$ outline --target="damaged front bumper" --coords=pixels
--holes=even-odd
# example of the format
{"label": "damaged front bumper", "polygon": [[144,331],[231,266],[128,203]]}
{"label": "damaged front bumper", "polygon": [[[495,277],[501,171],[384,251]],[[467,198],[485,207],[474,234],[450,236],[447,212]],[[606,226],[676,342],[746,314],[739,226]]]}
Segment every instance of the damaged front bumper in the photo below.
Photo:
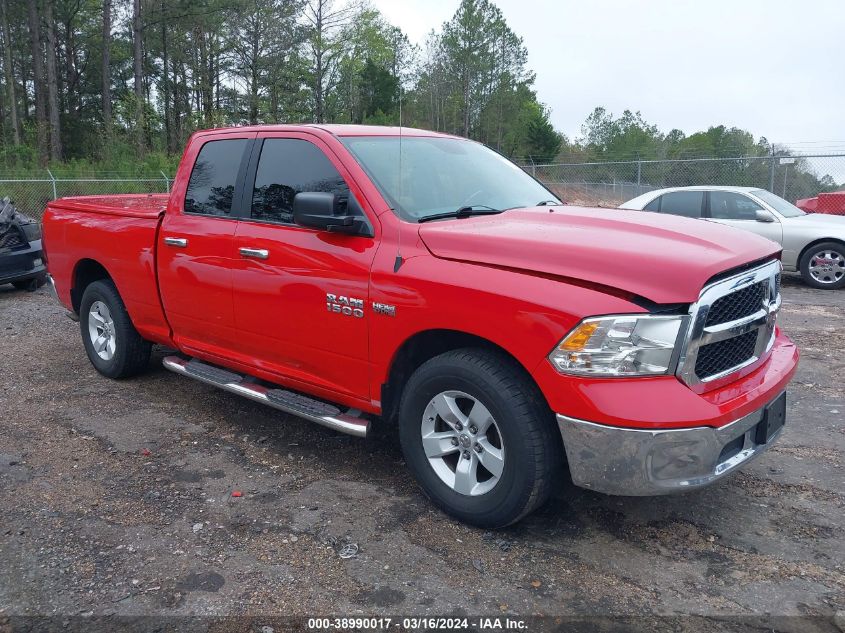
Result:
{"label": "damaged front bumper", "polygon": [[557,419],[565,448],[572,480],[576,485],[607,494],[631,496],[660,495],[703,487],[723,477],[767,450],[782,432],[785,421],[786,396],[785,391],[764,407],[720,428],[700,427],[682,429],[646,430],[607,426],[558,414]]}
{"label": "damaged front bumper", "polygon": [[41,239],[28,243],[26,247],[17,249],[0,252],[0,284],[25,281],[45,277],[47,270],[43,258]]}

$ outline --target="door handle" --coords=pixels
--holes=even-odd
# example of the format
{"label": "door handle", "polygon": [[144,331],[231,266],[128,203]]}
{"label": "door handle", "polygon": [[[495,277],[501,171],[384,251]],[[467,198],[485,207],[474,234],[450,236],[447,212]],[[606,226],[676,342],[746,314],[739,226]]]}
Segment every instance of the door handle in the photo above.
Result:
{"label": "door handle", "polygon": [[266,260],[269,256],[269,251],[265,249],[252,248],[248,247],[242,247],[238,249],[242,257],[247,258],[252,258]]}
{"label": "door handle", "polygon": [[189,241],[185,238],[169,237],[164,237],[163,241],[165,245],[183,248],[187,247]]}

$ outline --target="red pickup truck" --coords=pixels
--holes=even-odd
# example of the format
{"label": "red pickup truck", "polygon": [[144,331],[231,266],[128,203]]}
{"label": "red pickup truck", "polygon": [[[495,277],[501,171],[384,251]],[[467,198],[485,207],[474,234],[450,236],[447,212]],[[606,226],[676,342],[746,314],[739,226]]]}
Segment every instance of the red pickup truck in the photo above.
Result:
{"label": "red pickup truck", "polygon": [[798,350],[774,323],[781,302],[779,247],[771,241],[726,227],[670,216],[562,206],[554,194],[497,153],[468,140],[421,130],[354,126],[302,125],[233,128],[198,132],[189,141],[170,194],[64,198],[49,203],[43,222],[45,252],[58,298],[79,319],[83,344],[94,367],[106,377],[125,378],[147,369],[152,343],[177,350],[163,361],[167,369],[361,438],[375,417],[396,425],[407,464],[428,497],[463,521],[489,527],[508,525],[535,509],[563,484],[566,468],[576,485],[611,494],[648,495],[693,489],[715,481],[764,451],[779,436],[785,421],[786,387],[798,363]]}

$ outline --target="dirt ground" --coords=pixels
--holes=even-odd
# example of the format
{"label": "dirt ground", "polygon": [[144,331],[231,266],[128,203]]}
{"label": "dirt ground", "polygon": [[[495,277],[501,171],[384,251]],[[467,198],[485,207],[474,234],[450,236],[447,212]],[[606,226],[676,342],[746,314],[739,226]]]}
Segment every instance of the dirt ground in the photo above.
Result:
{"label": "dirt ground", "polygon": [[[815,291],[788,277],[781,323],[802,349],[802,363],[791,389],[788,424],[777,446],[741,472],[708,489],[680,496],[656,498],[613,498],[579,489],[562,480],[554,501],[513,528],[493,533],[459,524],[431,507],[406,472],[395,434],[385,429],[366,441],[344,436],[167,372],[159,366],[164,350],[156,349],[148,375],[129,381],[110,381],[98,375],[86,359],[77,327],[44,288],[32,294],[0,286],[0,508],[0,630],[14,616],[207,615],[228,616],[412,614],[680,617],[696,613],[700,630],[714,630],[735,616],[791,616],[764,630],[845,631],[845,292]],[[346,544],[357,544],[357,555],[344,559],[338,554]]]}

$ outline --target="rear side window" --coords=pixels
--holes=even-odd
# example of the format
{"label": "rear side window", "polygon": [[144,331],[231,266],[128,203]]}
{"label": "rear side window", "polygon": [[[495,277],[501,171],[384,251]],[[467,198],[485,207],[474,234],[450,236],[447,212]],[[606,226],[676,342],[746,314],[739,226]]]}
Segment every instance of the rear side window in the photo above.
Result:
{"label": "rear side window", "polygon": [[233,139],[206,142],[201,148],[189,179],[184,206],[185,212],[205,215],[226,217],[230,215],[238,175],[244,151],[248,144],[248,139]]}
{"label": "rear side window", "polygon": [[665,194],[662,196],[660,208],[661,213],[670,214],[693,218],[700,218],[702,209],[703,197],[703,192],[699,191],[679,191]]}
{"label": "rear side window", "polygon": [[293,200],[296,194],[302,192],[318,192],[333,193],[337,196],[339,213],[343,213],[349,200],[349,189],[339,172],[320,149],[308,141],[297,139],[265,139],[262,148],[253,191],[251,215],[253,219],[284,223],[293,223]]}
{"label": "rear side window", "polygon": [[660,195],[643,207],[643,210],[648,211],[655,212],[659,212],[660,200]]}

